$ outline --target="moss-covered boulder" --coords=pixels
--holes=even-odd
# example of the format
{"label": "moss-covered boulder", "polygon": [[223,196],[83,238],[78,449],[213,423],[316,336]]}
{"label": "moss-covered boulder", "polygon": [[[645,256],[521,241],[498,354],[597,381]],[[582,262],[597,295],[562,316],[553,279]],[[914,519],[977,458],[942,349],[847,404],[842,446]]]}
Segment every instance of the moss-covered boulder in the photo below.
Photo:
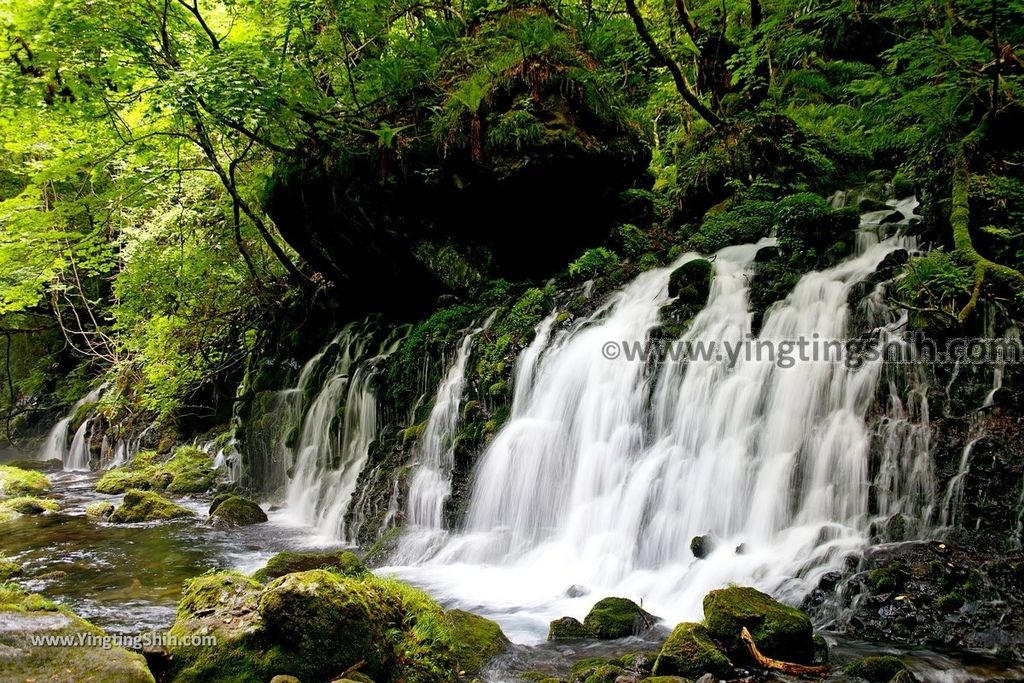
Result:
{"label": "moss-covered boulder", "polygon": [[458,637],[480,645],[494,642],[494,632],[474,621],[472,640],[465,629],[469,621],[445,613],[429,596],[406,585],[369,574],[356,579],[320,569],[284,575],[266,586],[234,572],[202,576],[187,583],[171,634],[179,638],[200,634],[215,635],[216,644],[170,650],[175,663],[174,680],[180,682],[213,680],[231,682],[268,680],[285,672],[302,680],[332,680],[342,672],[354,669],[378,682],[435,683],[454,682],[463,663],[458,660]]}
{"label": "moss-covered boulder", "polygon": [[711,591],[704,599],[703,605],[707,629],[713,639],[725,647],[727,654],[735,661],[747,661],[750,656],[740,638],[742,628],[746,627],[750,632],[759,650],[768,657],[790,662],[811,663],[814,657],[814,647],[812,626],[808,616],[799,610],[780,603],[768,595],[750,587],[734,587]]}
{"label": "moss-covered boulder", "polygon": [[155,489],[180,494],[204,493],[212,489],[216,475],[210,456],[203,451],[191,446],[182,446],[177,449],[169,459],[163,462],[155,451],[145,451],[138,454],[128,464],[109,470],[97,481],[96,490],[101,493],[110,494],[118,494],[133,489],[144,490]]}
{"label": "moss-covered boulder", "polygon": [[59,472],[63,470],[63,462],[59,457],[46,460],[18,460],[8,461],[5,465],[25,470],[31,470],[49,473]]}
{"label": "moss-covered boulder", "polygon": [[[38,595],[28,593],[12,584],[0,584],[0,669],[3,680],[18,681],[116,681],[120,683],[153,683],[154,679],[141,655],[111,645],[103,631],[68,610],[53,603]],[[73,647],[46,647],[34,645],[33,638],[71,638],[77,645]]]}
{"label": "moss-covered boulder", "polygon": [[481,616],[461,610],[450,610],[447,614],[451,624],[454,653],[458,671],[463,675],[472,676],[479,672],[488,661],[502,652],[511,643],[498,624]]}
{"label": "moss-covered boulder", "polygon": [[728,677],[732,671],[731,661],[720,651],[703,625],[692,623],[682,623],[677,625],[663,645],[653,668],[654,675],[679,676],[697,678],[708,673],[720,678]]}
{"label": "moss-covered boulder", "polygon": [[292,552],[288,551],[280,553],[271,558],[265,567],[258,570],[253,574],[253,578],[258,581],[265,582],[292,573],[307,571],[315,569],[324,569],[338,574],[356,577],[364,575],[369,572],[359,557],[350,551],[339,550],[324,552]]}
{"label": "moss-covered boulder", "polygon": [[0,467],[0,495],[14,497],[26,496],[37,497],[45,495],[50,490],[50,483],[46,475],[34,470],[26,470],[6,465]]}
{"label": "moss-covered boulder", "polygon": [[114,468],[104,473],[96,483],[95,488],[97,492],[112,495],[121,494],[133,489],[140,490],[147,490],[151,488],[149,476],[144,472],[131,469],[127,467]]}
{"label": "moss-covered boulder", "polygon": [[0,554],[0,582],[5,582],[12,578],[21,574],[22,570],[22,566],[18,563],[11,560],[2,554]]}
{"label": "moss-covered boulder", "polygon": [[656,619],[631,600],[619,597],[607,597],[595,604],[584,620],[583,625],[597,639],[615,639],[637,634],[646,630],[655,624]]}
{"label": "moss-covered boulder", "polygon": [[197,448],[190,446],[182,446],[177,449],[169,460],[158,467],[159,474],[169,475],[170,479],[166,486],[168,492],[181,494],[190,493],[202,493],[210,490],[213,486],[216,475],[212,465],[212,460],[209,454]]}
{"label": "moss-covered boulder", "polygon": [[248,499],[238,496],[232,496],[216,507],[208,520],[215,526],[223,528],[231,528],[268,522],[268,518],[266,514],[258,504]]}
{"label": "moss-covered boulder", "polygon": [[109,521],[113,523],[131,523],[157,521],[191,517],[194,513],[154,492],[149,491],[129,490],[124,496],[122,503],[117,507],[109,517]]}
{"label": "moss-covered boulder", "polygon": [[548,637],[548,641],[561,640],[568,640],[590,638],[594,636],[581,622],[574,618],[566,616],[550,622]]}
{"label": "moss-covered boulder", "polygon": [[897,657],[889,655],[870,656],[859,659],[847,665],[844,670],[848,675],[863,679],[872,683],[887,683],[902,672],[907,671],[905,664]]}
{"label": "moss-covered boulder", "polygon": [[21,515],[33,516],[60,511],[60,506],[57,501],[49,499],[38,498],[30,496],[23,496],[15,498],[9,499],[0,502],[0,508]]}
{"label": "moss-covered boulder", "polygon": [[85,514],[89,517],[97,518],[106,520],[111,516],[116,508],[115,504],[110,501],[95,501],[95,502],[88,504],[85,509]]}

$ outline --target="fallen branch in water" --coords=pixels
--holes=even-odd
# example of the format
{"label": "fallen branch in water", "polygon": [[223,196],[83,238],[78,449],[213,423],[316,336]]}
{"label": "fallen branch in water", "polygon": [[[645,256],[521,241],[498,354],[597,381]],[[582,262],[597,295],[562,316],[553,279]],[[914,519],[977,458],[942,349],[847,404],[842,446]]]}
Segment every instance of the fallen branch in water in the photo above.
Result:
{"label": "fallen branch in water", "polygon": [[743,627],[741,633],[741,639],[745,644],[752,658],[763,668],[780,671],[786,674],[801,676],[826,676],[832,668],[828,665],[806,665],[784,662],[766,657],[758,649],[748,629]]}

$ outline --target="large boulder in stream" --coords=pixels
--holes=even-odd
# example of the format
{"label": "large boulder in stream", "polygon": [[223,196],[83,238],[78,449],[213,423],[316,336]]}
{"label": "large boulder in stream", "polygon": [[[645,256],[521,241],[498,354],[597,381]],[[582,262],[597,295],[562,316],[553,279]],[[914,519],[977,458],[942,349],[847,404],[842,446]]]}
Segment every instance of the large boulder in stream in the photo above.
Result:
{"label": "large boulder in stream", "polygon": [[318,569],[281,576],[265,586],[238,573],[225,572],[198,577],[187,583],[171,634],[181,642],[188,636],[213,635],[217,643],[198,647],[173,647],[174,681],[260,681],[284,674],[303,680],[332,680],[343,672],[363,674],[378,682],[397,681],[408,683],[442,683],[457,680],[461,671],[471,676],[507,643],[497,624],[471,614],[445,611],[427,595],[402,583],[369,575],[357,578]]}
{"label": "large boulder in stream", "polygon": [[726,652],[735,661],[749,661],[749,654],[741,639],[741,632],[744,627],[749,630],[758,648],[765,656],[787,662],[808,663],[813,661],[815,653],[812,624],[807,615],[798,609],[782,604],[770,596],[751,587],[732,586],[724,589],[711,591],[703,600],[706,628],[711,637],[725,648]]}
{"label": "large boulder in stream", "polygon": [[266,514],[258,504],[240,496],[231,496],[216,506],[210,514],[209,522],[219,528],[231,528],[268,522],[268,518]]}
{"label": "large boulder in stream", "polygon": [[279,553],[270,559],[265,567],[258,570],[252,575],[254,579],[261,582],[265,582],[288,574],[318,569],[324,569],[340,575],[356,577],[365,575],[368,571],[366,567],[357,555],[350,551],[339,550],[322,552],[295,552],[287,551]]}
{"label": "large boulder in stream", "polygon": [[193,512],[153,492],[148,491],[130,490],[125,494],[122,503],[109,515],[109,521],[113,523],[132,523],[169,520],[195,516]]}
{"label": "large boulder in stream", "polygon": [[675,676],[696,678],[709,673],[717,677],[727,678],[733,672],[730,660],[720,651],[703,625],[694,623],[682,623],[677,625],[663,645],[653,668],[653,673],[658,676]]}
{"label": "large boulder in stream", "polygon": [[585,618],[583,624],[587,631],[594,637],[600,639],[616,639],[638,634],[648,629],[655,624],[656,618],[645,611],[633,601],[626,598],[616,597],[607,597],[597,602]]}
{"label": "large boulder in stream", "polygon": [[[0,589],[0,675],[4,681],[40,681],[70,683],[81,681],[116,681],[120,683],[153,683],[154,679],[143,656],[114,645],[106,633],[68,610],[38,595],[26,592],[11,584],[1,584]],[[36,645],[34,639],[52,639],[50,645]]]}
{"label": "large boulder in stream", "polygon": [[188,494],[203,493],[212,489],[216,476],[211,457],[208,453],[191,446],[181,446],[175,450],[172,456],[165,461],[161,461],[159,455],[154,451],[144,451],[138,454],[127,464],[107,471],[96,483],[96,490],[101,493],[110,494],[118,494],[133,489],[144,490],[155,489],[177,494]]}

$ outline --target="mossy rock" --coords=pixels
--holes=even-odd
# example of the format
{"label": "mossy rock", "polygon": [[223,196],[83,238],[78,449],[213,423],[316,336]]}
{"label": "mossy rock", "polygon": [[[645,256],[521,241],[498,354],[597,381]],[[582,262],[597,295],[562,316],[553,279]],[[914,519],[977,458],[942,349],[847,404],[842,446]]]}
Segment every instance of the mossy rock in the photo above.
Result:
{"label": "mossy rock", "polygon": [[253,574],[253,578],[258,581],[265,582],[292,573],[302,572],[317,569],[324,569],[341,575],[357,577],[367,574],[368,570],[358,556],[350,551],[340,550],[327,552],[293,552],[287,551],[279,553],[270,559],[265,567],[258,570]]}
{"label": "mossy rock", "polygon": [[224,528],[231,528],[262,523],[269,521],[267,515],[257,503],[239,496],[231,496],[216,507],[210,516],[209,521],[216,526]]}
{"label": "mossy rock", "polygon": [[85,512],[87,516],[106,520],[110,517],[116,508],[115,504],[110,501],[97,501],[86,505]]}
{"label": "mossy rock", "polygon": [[216,494],[211,502],[209,509],[208,514],[212,516],[220,504],[233,497],[236,493],[232,492],[222,492]]}
{"label": "mossy rock", "polygon": [[62,472],[63,468],[63,462],[59,457],[46,460],[13,460],[4,464],[8,466],[24,470],[29,470],[50,473]]}
{"label": "mossy rock", "polygon": [[181,446],[166,462],[160,462],[158,454],[154,451],[145,451],[140,453],[128,464],[108,471],[97,481],[96,490],[101,493],[110,494],[119,494],[132,489],[143,490],[157,489],[179,494],[203,493],[212,489],[216,475],[209,455],[203,451],[191,446]]}
{"label": "mossy rock", "polygon": [[124,496],[122,503],[116,508],[110,516],[109,521],[113,523],[133,523],[176,519],[194,516],[193,512],[151,491],[129,490]]}
{"label": "mossy rock", "polygon": [[20,575],[22,571],[22,567],[19,563],[15,562],[0,554],[0,582],[5,582],[14,577]]}
{"label": "mossy rock", "polygon": [[18,497],[26,496],[33,497],[39,497],[45,495],[50,489],[50,483],[48,478],[40,472],[32,470],[26,470],[6,465],[0,467],[0,494],[5,496]]}
{"label": "mossy rock", "polygon": [[[3,654],[2,661],[3,679],[14,681],[116,681],[120,683],[153,683],[154,679],[143,657],[120,647],[104,646],[105,632],[69,611],[36,594],[31,594],[9,583],[0,585],[0,650]],[[40,647],[32,645],[31,638],[48,637],[73,639],[77,641],[84,636],[89,639],[84,646],[68,647]]]}
{"label": "mossy rock", "polygon": [[551,621],[549,626],[548,641],[561,640],[566,640],[592,638],[593,634],[585,627],[583,623],[572,617],[567,616]]}
{"label": "mossy rock", "polygon": [[653,676],[642,679],[641,683],[692,683],[691,679],[689,679],[677,676],[663,676],[659,675],[657,676]]}
{"label": "mossy rock", "polygon": [[318,569],[284,575],[265,586],[239,574],[227,572],[198,577],[187,584],[171,634],[179,638],[202,633],[216,636],[216,645],[170,649],[176,668],[172,677],[177,683],[213,680],[239,683],[266,680],[286,672],[302,680],[329,680],[354,667],[374,681],[416,683],[454,683],[457,677],[455,628],[451,619],[429,596],[406,585],[369,574],[357,579]]}
{"label": "mossy rock", "polygon": [[657,675],[690,677],[697,678],[709,672],[719,678],[729,677],[733,671],[730,660],[720,651],[703,625],[694,623],[682,623],[677,625],[663,645],[654,666],[653,673]]}
{"label": "mossy rock", "polygon": [[637,634],[646,630],[654,624],[655,618],[630,599],[617,597],[608,597],[597,602],[584,619],[583,626],[597,639],[615,639]]}
{"label": "mossy rock", "polygon": [[626,673],[625,669],[606,660],[597,658],[589,658],[576,662],[572,667],[569,681],[581,681],[585,683],[613,683],[620,676]]}
{"label": "mossy rock", "polygon": [[211,456],[205,452],[192,446],[180,446],[174,453],[171,458],[159,467],[160,474],[170,474],[171,480],[167,487],[168,492],[181,494],[192,493],[202,493],[210,490],[213,486],[216,474],[213,469]]}
{"label": "mossy rock", "polygon": [[126,467],[114,468],[104,473],[96,483],[95,490],[100,493],[111,495],[122,494],[129,490],[146,490],[151,489],[150,478],[145,472],[132,470]]}
{"label": "mossy rock", "polygon": [[735,661],[748,661],[750,656],[740,638],[741,629],[745,627],[749,630],[759,650],[768,657],[790,662],[810,663],[814,656],[813,630],[809,618],[801,611],[778,602],[768,595],[750,587],[731,587],[710,592],[704,599],[703,605],[707,629],[713,639],[725,647],[727,654]]}
{"label": "mossy rock", "polygon": [[859,659],[847,665],[844,670],[848,675],[857,677],[873,683],[887,683],[902,672],[907,671],[905,664],[897,657],[890,655],[870,656]]}
{"label": "mossy rock", "polygon": [[510,643],[498,624],[481,616],[460,610],[450,610],[447,614],[451,623],[455,659],[460,675],[473,676],[480,672],[487,662],[502,652]]}
{"label": "mossy rock", "polygon": [[28,496],[17,497],[0,502],[0,508],[22,515],[33,516],[49,513],[58,512],[60,508],[59,502],[49,499],[45,499]]}

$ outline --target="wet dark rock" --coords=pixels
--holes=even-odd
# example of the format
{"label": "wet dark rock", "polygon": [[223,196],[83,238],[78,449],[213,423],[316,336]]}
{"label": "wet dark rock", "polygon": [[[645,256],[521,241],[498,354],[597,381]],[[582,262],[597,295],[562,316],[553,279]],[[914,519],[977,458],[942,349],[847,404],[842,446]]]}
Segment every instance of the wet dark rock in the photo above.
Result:
{"label": "wet dark rock", "polygon": [[[835,626],[849,637],[879,642],[901,643],[939,648],[972,648],[990,650],[1006,656],[1021,657],[1024,652],[1024,554],[1019,552],[997,558],[949,544],[936,542],[913,542],[880,546],[870,549],[859,568],[847,574],[839,590],[840,616]],[[829,607],[804,603],[807,608],[824,615]]]}
{"label": "wet dark rock", "polygon": [[578,585],[572,585],[567,589],[565,593],[566,597],[572,598],[581,597],[589,594],[590,590],[584,586]]}
{"label": "wet dark rock", "polygon": [[713,537],[709,535],[695,536],[690,543],[690,549],[695,558],[700,559],[706,558],[715,548],[715,543]]}

